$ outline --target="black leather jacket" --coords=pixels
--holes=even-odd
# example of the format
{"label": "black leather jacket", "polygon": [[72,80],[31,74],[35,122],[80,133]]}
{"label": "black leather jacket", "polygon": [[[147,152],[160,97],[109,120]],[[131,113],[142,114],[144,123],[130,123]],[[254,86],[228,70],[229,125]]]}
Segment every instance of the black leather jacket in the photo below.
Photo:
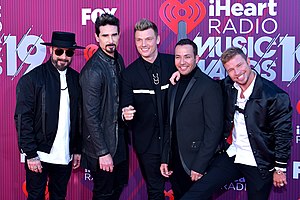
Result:
{"label": "black leather jacket", "polygon": [[[257,74],[253,91],[246,104],[244,111],[245,111],[244,115],[248,136],[253,153],[260,172],[263,178],[267,173],[275,167],[280,167],[285,168],[291,152],[291,141],[293,136],[292,127],[292,108],[288,94],[274,84],[274,83],[263,78]],[[225,104],[225,116],[224,139],[227,139],[233,126],[233,121],[237,96],[237,91],[233,85],[233,81],[228,77],[223,81]]]}
{"label": "black leather jacket", "polygon": [[99,48],[89,60],[83,68],[80,74],[80,84],[82,89],[83,103],[83,153],[93,158],[97,159],[101,156],[108,154],[108,153],[114,156],[117,150],[117,146],[119,137],[119,112],[120,114],[119,105],[119,74],[124,68],[124,62],[121,56],[116,51],[115,58],[111,57],[106,54]]}
{"label": "black leather jacket", "polygon": [[[19,80],[16,91],[17,100],[14,118],[15,119],[18,135],[18,141],[20,152],[26,153],[28,159],[37,156],[37,151],[49,153],[52,147],[57,132],[60,97],[60,75],[49,59],[47,62],[37,67],[25,75]],[[79,73],[71,68],[68,68],[66,75],[67,82],[70,99],[70,154],[75,153],[81,153],[80,127],[79,119],[80,97]]]}

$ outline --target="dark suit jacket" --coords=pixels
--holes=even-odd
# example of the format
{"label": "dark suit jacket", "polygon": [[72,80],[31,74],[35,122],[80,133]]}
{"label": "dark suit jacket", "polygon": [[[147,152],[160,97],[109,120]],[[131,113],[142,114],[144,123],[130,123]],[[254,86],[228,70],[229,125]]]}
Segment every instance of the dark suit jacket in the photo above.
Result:
{"label": "dark suit jacket", "polygon": [[[136,109],[136,112],[133,120],[129,123],[131,127],[133,135],[133,146],[138,153],[142,153],[146,152],[151,142],[154,133],[154,129],[158,116],[158,112],[156,108],[156,103],[155,92],[153,84],[144,65],[143,61],[141,57],[139,57],[123,71],[122,75],[121,98],[121,108],[131,105]],[[175,70],[174,61],[174,55],[163,54],[159,53],[158,56],[160,56],[161,64],[160,84],[161,88],[162,98],[163,103],[166,100],[167,92],[169,85],[169,79],[172,74]],[[163,138],[163,133],[160,133],[161,141]],[[167,117],[165,112],[163,112],[165,118]],[[163,109],[164,110],[165,105],[162,103]]]}
{"label": "dark suit jacket", "polygon": [[169,154],[171,149],[170,142],[172,137],[177,137],[179,152],[181,156],[181,163],[187,174],[191,175],[189,171],[193,170],[199,173],[203,174],[215,152],[222,135],[223,119],[223,104],[222,93],[220,85],[205,74],[198,68],[188,85],[183,95],[177,111],[174,110],[174,104],[177,90],[179,84],[170,87],[169,94],[169,101],[170,115],[169,116],[170,128],[174,112],[177,112],[176,117],[176,129],[177,135],[172,134],[170,130],[169,139],[164,146],[163,157],[162,163],[169,163]]}

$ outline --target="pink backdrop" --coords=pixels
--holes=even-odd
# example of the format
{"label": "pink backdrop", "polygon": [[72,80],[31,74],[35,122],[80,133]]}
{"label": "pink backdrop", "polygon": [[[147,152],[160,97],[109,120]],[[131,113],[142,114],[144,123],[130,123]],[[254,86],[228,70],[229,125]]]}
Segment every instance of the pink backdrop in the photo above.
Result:
{"label": "pink backdrop", "polygon": [[[299,14],[300,5],[299,0],[251,0],[158,0],[154,1],[134,0],[103,0],[75,1],[69,0],[61,1],[57,0],[47,1],[29,0],[25,1],[3,0],[0,3],[0,104],[1,108],[0,119],[0,132],[1,136],[0,145],[0,199],[11,200],[27,199],[22,188],[25,179],[24,166],[20,161],[13,118],[15,103],[15,88],[18,80],[23,74],[49,58],[48,49],[38,43],[45,41],[50,41],[52,31],[58,30],[76,32],[78,45],[85,46],[95,44],[93,19],[100,13],[106,11],[115,15],[121,20],[121,36],[119,50],[123,56],[127,65],[137,58],[133,37],[133,27],[136,21],[142,18],[148,18],[158,25],[161,41],[159,48],[161,52],[171,53],[179,35],[186,35],[197,43],[201,60],[198,65],[206,73],[215,78],[223,78],[225,73],[218,59],[222,51],[232,45],[243,47],[251,59],[251,63],[260,74],[266,78],[273,81],[289,93],[294,108],[293,121],[294,137],[293,141],[292,154],[287,171],[288,185],[285,189],[273,190],[270,199],[295,200],[300,198],[299,186],[300,162],[300,145],[299,116],[300,112],[299,93],[299,82],[298,78],[300,66],[299,33],[300,28],[299,19]],[[70,181],[68,193],[68,199],[74,200],[91,199],[92,182],[88,171],[82,169],[74,172]],[[140,173],[134,152],[130,150],[130,178],[129,183],[122,195],[122,199],[146,199],[145,185]],[[216,195],[215,199],[221,200],[230,199],[246,199],[244,179],[240,179],[224,187],[222,191],[230,191],[223,194]],[[74,57],[73,68],[80,71],[85,62],[84,51],[78,51]],[[178,31],[178,21],[184,21],[187,25]],[[170,196],[170,186],[166,185],[166,196]]]}

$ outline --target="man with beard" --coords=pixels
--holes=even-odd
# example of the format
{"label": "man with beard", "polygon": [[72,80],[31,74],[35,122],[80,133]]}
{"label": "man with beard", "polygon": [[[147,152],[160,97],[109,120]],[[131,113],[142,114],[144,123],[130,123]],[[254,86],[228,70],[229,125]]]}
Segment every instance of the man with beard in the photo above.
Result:
{"label": "man with beard", "polygon": [[120,73],[124,68],[124,62],[122,56],[118,53],[116,49],[118,45],[120,33],[119,24],[119,19],[112,15],[105,13],[98,17],[95,23],[96,32],[95,35],[96,40],[99,44],[99,48],[88,61],[82,70],[80,76],[80,84],[82,88],[83,100],[83,145],[82,166],[90,170],[94,182],[93,195],[93,200],[115,200],[119,199],[121,193],[124,186],[128,180],[128,170],[127,147],[125,140],[125,131],[119,110],[119,81]]}
{"label": "man with beard", "polygon": [[80,166],[80,157],[81,150],[79,128],[79,119],[80,97],[79,74],[70,67],[75,49],[83,49],[84,47],[77,46],[75,42],[75,34],[67,32],[53,32],[51,43],[41,43],[50,47],[51,57],[47,62],[37,67],[25,75],[19,80],[16,91],[17,100],[15,114],[15,120],[18,133],[18,143],[20,151],[25,154],[26,185],[26,189],[28,193],[28,200],[41,199],[45,199],[45,190],[48,179],[48,190],[50,195],[50,199],[61,200],[66,199],[67,184],[71,175],[72,163],[73,159],[73,170]]}

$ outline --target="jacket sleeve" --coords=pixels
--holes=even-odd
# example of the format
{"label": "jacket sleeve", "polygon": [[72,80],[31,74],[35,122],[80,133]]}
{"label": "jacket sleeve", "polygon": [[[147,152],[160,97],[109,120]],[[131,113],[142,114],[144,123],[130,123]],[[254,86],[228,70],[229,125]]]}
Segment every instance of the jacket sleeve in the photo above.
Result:
{"label": "jacket sleeve", "polygon": [[[120,87],[121,85],[120,92],[120,109],[121,109],[130,105],[132,105],[134,108],[134,101],[133,86],[130,77],[130,73],[126,70],[124,70],[121,74],[121,82]],[[127,126],[131,127],[132,123],[133,120],[127,121],[121,115],[122,120],[124,121]],[[122,114],[122,111],[119,113]]]}
{"label": "jacket sleeve", "polygon": [[35,98],[35,94],[34,85],[29,75],[24,75],[19,81],[16,88],[16,105],[14,117],[17,130],[18,140],[18,144],[20,152],[26,154],[27,158],[32,158],[37,156],[37,145],[35,140],[34,123]]}
{"label": "jacket sleeve", "polygon": [[192,165],[192,170],[202,174],[204,173],[217,148],[222,136],[223,130],[223,101],[221,88],[219,84],[215,83],[208,87],[203,95],[203,103],[202,107],[204,114],[204,120],[205,118],[204,125],[203,144],[200,145],[197,156],[194,160],[194,162]]}
{"label": "jacket sleeve", "polygon": [[[82,109],[82,91],[80,86],[79,92],[78,103],[77,108],[78,110],[76,122],[77,122],[76,125],[77,126],[75,132],[74,144],[73,151],[74,154],[81,154],[82,152],[83,129],[82,124],[83,120],[82,115],[83,110]],[[77,81],[79,81],[78,78]],[[78,83],[79,85],[79,82]]]}
{"label": "jacket sleeve", "polygon": [[170,105],[169,101],[172,89],[170,87],[168,90],[168,93],[165,104],[166,117],[164,117],[164,134],[163,138],[162,151],[161,163],[165,163],[168,164],[169,162],[169,158],[171,147],[171,134],[172,136],[170,121]]}
{"label": "jacket sleeve", "polygon": [[85,125],[90,135],[90,139],[93,144],[93,148],[95,149],[95,152],[98,157],[109,153],[109,150],[105,141],[104,134],[102,127],[103,121],[102,113],[104,113],[101,103],[103,100],[103,81],[102,72],[88,69],[81,73],[80,79],[80,83],[82,90],[82,105],[84,120]]}
{"label": "jacket sleeve", "polygon": [[121,93],[120,104],[121,109],[127,106],[132,105],[133,105],[133,91],[132,84],[130,79],[130,75],[127,70],[124,70],[121,74]]}
{"label": "jacket sleeve", "polygon": [[274,162],[275,167],[286,168],[287,166],[287,162],[290,156],[291,150],[291,142],[293,137],[292,126],[292,108],[290,102],[289,96],[285,93],[278,93],[273,103],[269,108],[270,127],[273,127],[273,129],[275,137],[275,164]]}

